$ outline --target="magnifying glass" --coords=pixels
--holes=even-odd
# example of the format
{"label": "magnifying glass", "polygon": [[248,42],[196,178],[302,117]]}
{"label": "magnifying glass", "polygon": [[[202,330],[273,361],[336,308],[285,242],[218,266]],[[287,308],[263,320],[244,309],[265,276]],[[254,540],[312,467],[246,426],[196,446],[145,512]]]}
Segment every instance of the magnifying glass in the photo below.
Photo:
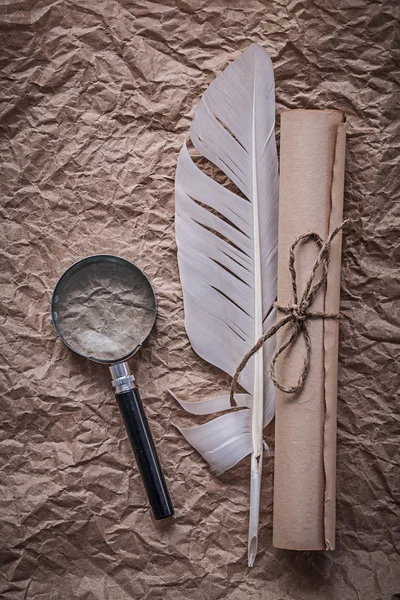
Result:
{"label": "magnifying glass", "polygon": [[111,255],[93,255],[79,261],[66,270],[56,284],[51,301],[51,314],[53,323],[58,335],[67,347],[79,355],[109,366],[116,398],[155,519],[162,519],[173,515],[174,511],[135,380],[126,361],[139,350],[154,326],[157,310],[155,293],[149,280],[135,264],[125,259]]}

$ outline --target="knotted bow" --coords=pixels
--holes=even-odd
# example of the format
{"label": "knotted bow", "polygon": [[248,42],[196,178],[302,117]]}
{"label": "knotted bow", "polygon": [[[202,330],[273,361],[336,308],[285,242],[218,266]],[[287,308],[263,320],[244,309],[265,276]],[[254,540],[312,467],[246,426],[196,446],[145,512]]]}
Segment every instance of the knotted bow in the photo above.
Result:
{"label": "knotted bow", "polygon": [[[279,320],[269,331],[262,335],[251,350],[246,354],[237,368],[231,383],[230,400],[232,406],[237,406],[233,396],[240,374],[250,359],[263,345],[266,341],[277,333],[281,328],[290,323],[292,327],[292,332],[288,340],[279,347],[272,358],[270,366],[270,376],[276,387],[283,392],[290,394],[297,393],[302,389],[310,369],[311,343],[307,325],[308,319],[339,319],[341,315],[322,312],[310,312],[310,307],[317,293],[326,282],[330,257],[330,246],[332,241],[349,221],[345,219],[329,236],[325,242],[317,233],[307,233],[298,237],[290,248],[289,265],[293,294],[293,304],[286,306],[275,305],[278,310],[286,315]],[[298,381],[295,385],[286,386],[276,378],[276,364],[279,357],[302,333],[305,343],[306,351],[303,364]],[[298,295],[295,264],[295,250],[298,244],[304,243],[313,239],[317,244],[320,250],[305,286],[304,291],[299,301]],[[322,272],[318,281],[314,283],[317,270],[321,266]]]}

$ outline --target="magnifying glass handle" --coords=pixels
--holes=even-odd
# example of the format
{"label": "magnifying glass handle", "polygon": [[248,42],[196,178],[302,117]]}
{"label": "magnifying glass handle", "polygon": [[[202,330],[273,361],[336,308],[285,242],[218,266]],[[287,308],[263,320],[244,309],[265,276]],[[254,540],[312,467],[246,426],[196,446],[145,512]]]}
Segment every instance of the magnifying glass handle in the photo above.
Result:
{"label": "magnifying glass handle", "polygon": [[[124,388],[121,384],[122,376],[114,380],[113,384],[116,388],[116,399],[119,406],[130,442],[132,446],[151,508],[155,519],[159,520],[173,515],[174,511],[160,463],[157,454],[149,426],[140,397],[138,388],[134,384],[134,377],[128,372],[125,377],[130,379],[130,383],[125,383],[125,389],[130,385],[131,389],[124,391],[118,391]],[[125,365],[125,363],[119,363],[118,367]]]}

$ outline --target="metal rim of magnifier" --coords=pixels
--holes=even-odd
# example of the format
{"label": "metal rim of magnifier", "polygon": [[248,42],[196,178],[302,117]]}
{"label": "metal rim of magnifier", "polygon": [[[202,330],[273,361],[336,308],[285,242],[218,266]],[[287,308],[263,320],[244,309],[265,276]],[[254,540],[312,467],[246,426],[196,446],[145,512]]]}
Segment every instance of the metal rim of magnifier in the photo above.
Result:
{"label": "metal rim of magnifier", "polygon": [[[98,363],[111,365],[123,362],[131,357],[138,351],[149,336],[155,324],[157,316],[157,298],[152,284],[144,272],[133,262],[116,255],[102,254],[96,254],[80,259],[65,270],[56,283],[51,299],[51,318],[57,334],[62,341],[72,352],[92,361]],[[57,312],[55,309],[56,299],[60,286],[67,277],[70,277],[86,263],[97,263],[95,262],[125,263],[131,268],[140,273],[144,280],[146,280],[152,291],[154,299],[154,318],[148,333],[143,339],[141,343],[136,346],[133,350],[120,358],[111,361],[92,357],[77,350],[68,343],[60,332],[55,316]]]}

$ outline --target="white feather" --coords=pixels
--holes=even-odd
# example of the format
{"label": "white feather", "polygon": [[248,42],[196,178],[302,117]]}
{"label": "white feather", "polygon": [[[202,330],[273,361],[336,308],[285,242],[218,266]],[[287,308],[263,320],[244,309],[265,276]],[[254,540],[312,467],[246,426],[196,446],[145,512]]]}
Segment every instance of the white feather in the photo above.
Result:
{"label": "white feather", "polygon": [[[180,275],[183,288],[186,330],[193,348],[204,359],[232,376],[245,354],[275,321],[273,303],[276,297],[278,215],[278,166],[274,131],[275,121],[274,82],[272,64],[267,53],[254,43],[211,84],[197,107],[191,129],[191,139],[196,149],[225,173],[245,197],[233,193],[202,172],[194,163],[185,144],[180,152],[176,175],[176,234]],[[249,453],[253,454],[252,469],[257,465],[257,473],[251,473],[258,479],[257,488],[259,495],[263,446],[262,429],[273,418],[275,397],[273,385],[267,376],[270,360],[275,348],[275,340],[269,340],[247,365],[241,376],[241,384],[248,394],[243,394],[240,401],[249,408],[229,413],[201,426],[179,429],[217,473],[228,469]],[[230,409],[228,396],[205,401],[197,414],[208,414],[214,401],[214,411]],[[259,510],[254,499],[253,530],[255,521],[254,512]],[[179,402],[187,411],[189,403]]]}

